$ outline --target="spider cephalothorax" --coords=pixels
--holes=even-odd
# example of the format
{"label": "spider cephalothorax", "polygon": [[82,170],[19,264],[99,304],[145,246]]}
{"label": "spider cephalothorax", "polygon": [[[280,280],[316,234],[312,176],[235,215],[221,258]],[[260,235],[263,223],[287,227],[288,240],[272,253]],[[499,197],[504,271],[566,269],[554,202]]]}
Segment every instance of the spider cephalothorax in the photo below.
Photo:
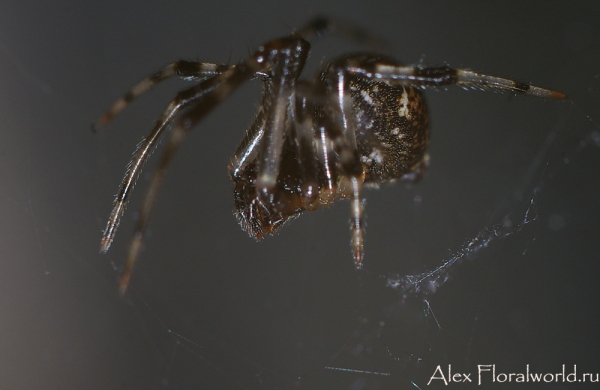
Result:
{"label": "spider cephalothorax", "polygon": [[446,67],[407,66],[377,54],[360,54],[345,56],[331,62],[313,79],[299,79],[311,48],[309,41],[329,31],[340,31],[360,40],[367,37],[362,31],[319,17],[289,36],[267,42],[246,60],[234,65],[222,65],[200,62],[178,61],[138,83],[100,119],[101,126],[109,121],[129,103],[156,83],[173,76],[196,82],[191,88],[181,91],[169,105],[150,134],[139,146],[127,170],[102,239],[101,252],[109,249],[124,211],[131,190],[149,156],[166,130],[172,128],[161,160],[153,176],[141,210],[120,285],[121,293],[126,289],[145,234],[150,211],[167,168],[178,147],[192,128],[245,81],[258,77],[262,85],[262,100],[255,119],[229,164],[229,174],[234,186],[235,214],[243,229],[256,239],[272,234],[290,219],[340,198],[349,198],[351,206],[351,241],[355,266],[360,269],[363,258],[363,217],[362,188],[400,179],[413,181],[419,179],[424,172],[429,131],[427,109],[419,89],[455,84],[467,88],[500,90],[558,99],[566,97],[560,93],[507,79]]}

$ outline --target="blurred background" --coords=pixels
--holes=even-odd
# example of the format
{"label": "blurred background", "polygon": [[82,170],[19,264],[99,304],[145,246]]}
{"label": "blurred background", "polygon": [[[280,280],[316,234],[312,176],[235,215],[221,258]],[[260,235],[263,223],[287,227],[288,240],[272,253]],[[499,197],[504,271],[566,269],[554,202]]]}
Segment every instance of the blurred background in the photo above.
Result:
{"label": "blurred background", "polygon": [[[201,2],[197,1],[97,2],[56,1],[45,3],[26,1],[0,3],[0,387],[9,389],[291,389],[378,389],[425,388],[437,365],[451,365],[456,372],[474,372],[477,364],[496,364],[498,372],[524,372],[526,363],[537,372],[560,372],[563,364],[580,372],[599,372],[598,297],[600,198],[600,112],[600,12],[597,2],[509,1],[503,3],[395,1]],[[173,163],[152,216],[149,238],[134,274],[131,289],[123,298],[117,294],[117,281],[155,156],[139,181],[112,248],[105,256],[98,253],[100,237],[126,166],[138,141],[148,133],[168,102],[186,83],[175,79],[154,89],[95,135],[89,126],[134,83],[178,58],[231,64],[245,58],[262,42],[286,34],[319,13],[357,24],[387,41],[386,53],[406,63],[448,64],[517,79],[564,92],[571,99],[560,102],[454,88],[426,92],[431,118],[430,167],[423,182],[408,188],[402,184],[366,191],[367,223],[365,271],[354,271],[349,246],[347,201],[305,215],[259,244],[242,232],[232,214],[233,198],[225,167],[256,112],[260,90],[257,82],[247,83],[191,133]],[[404,295],[386,285],[387,278],[432,270],[482,233],[497,226],[501,235],[452,268],[451,279],[428,298]],[[310,76],[325,62],[349,50],[371,50],[334,37],[315,43],[305,74]],[[522,224],[536,190],[535,201],[526,224]],[[572,388],[562,383],[544,388]]]}

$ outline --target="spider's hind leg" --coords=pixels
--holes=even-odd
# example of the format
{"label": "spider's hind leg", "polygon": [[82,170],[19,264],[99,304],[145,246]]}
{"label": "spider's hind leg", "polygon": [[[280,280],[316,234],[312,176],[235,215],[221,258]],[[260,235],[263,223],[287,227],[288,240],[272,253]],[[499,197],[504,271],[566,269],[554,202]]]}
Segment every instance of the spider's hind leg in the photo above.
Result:
{"label": "spider's hind leg", "polygon": [[369,64],[349,64],[347,69],[349,73],[372,79],[384,81],[392,85],[404,85],[418,88],[441,87],[452,85],[457,85],[466,89],[477,89],[519,93],[542,98],[565,99],[566,95],[559,92],[529,84],[523,83],[510,79],[485,74],[466,69],[454,69],[448,66],[432,67],[408,66],[382,62]]}
{"label": "spider's hind leg", "polygon": [[332,141],[333,147],[338,156],[339,168],[342,179],[339,183],[340,187],[337,192],[342,196],[350,198],[351,206],[350,222],[351,242],[354,262],[357,269],[362,267],[364,254],[364,207],[361,193],[365,178],[364,168],[361,162],[357,147],[355,115],[354,116],[348,73],[342,64],[331,65],[322,76],[323,81],[331,92],[329,108],[324,108],[327,113],[319,119],[330,122],[323,125],[317,125],[326,129],[327,137]]}

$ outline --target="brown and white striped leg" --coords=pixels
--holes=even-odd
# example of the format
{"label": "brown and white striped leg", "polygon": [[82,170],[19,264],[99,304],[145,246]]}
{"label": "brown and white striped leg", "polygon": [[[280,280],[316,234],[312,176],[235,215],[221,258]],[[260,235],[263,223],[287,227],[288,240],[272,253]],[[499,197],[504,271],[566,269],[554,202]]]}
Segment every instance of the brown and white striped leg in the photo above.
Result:
{"label": "brown and white striped leg", "polygon": [[342,174],[346,181],[343,185],[342,191],[350,198],[351,206],[351,216],[350,220],[351,242],[355,268],[361,268],[364,255],[364,238],[363,203],[361,197],[361,192],[364,180],[364,171],[357,149],[355,116],[353,112],[348,76],[344,66],[333,66],[328,71],[327,75],[328,83],[335,87],[336,94],[333,106],[337,123],[328,128],[328,135],[331,139],[338,155]]}
{"label": "brown and white striped leg", "polygon": [[121,187],[116,197],[112,211],[101,241],[101,252],[106,252],[110,246],[112,242],[129,198],[130,193],[142,170],[147,160],[157,145],[164,132],[174,120],[178,114],[192,105],[195,112],[207,113],[230,94],[237,86],[251,77],[253,73],[248,66],[241,67],[232,67],[221,75],[208,79],[193,87],[179,93],[175,99],[170,103],[153,130],[138,146],[133,158],[128,165],[126,174],[122,182]]}
{"label": "brown and white striped leg", "polygon": [[416,87],[435,87],[451,85],[457,85],[466,89],[494,90],[504,92],[521,93],[541,98],[560,99],[567,98],[563,93],[523,83],[510,79],[488,75],[464,69],[454,69],[446,66],[438,67],[399,66],[395,64],[362,64],[357,62],[356,64],[349,64],[347,70],[350,74],[361,75],[365,77],[389,82],[394,85],[404,85]]}
{"label": "brown and white striped leg", "polygon": [[150,214],[167,170],[178,148],[192,127],[191,121],[185,116],[177,122],[172,130],[167,144],[165,147],[162,157],[150,181],[149,187],[145,195],[135,228],[133,237],[128,250],[126,261],[119,285],[119,293],[124,295],[130,282],[132,271],[136,261],[139,256],[147,229]]}
{"label": "brown and white striped leg", "polygon": [[337,97],[342,121],[343,137],[346,141],[338,145],[340,159],[344,175],[350,179],[351,199],[351,218],[350,223],[351,239],[351,243],[353,251],[353,256],[356,268],[361,268],[364,254],[364,235],[363,204],[361,196],[361,191],[364,180],[364,175],[362,163],[360,161],[357,149],[355,116],[353,112],[351,96],[347,74],[344,69],[337,69]]}
{"label": "brown and white striped leg", "polygon": [[315,111],[313,102],[314,92],[311,84],[307,82],[299,82],[296,88],[296,92],[295,101],[291,111],[291,121],[294,125],[296,146],[298,149],[298,157],[301,162],[301,182],[302,206],[309,211],[315,210],[319,204],[319,194],[318,161],[315,148],[315,124],[313,120]]}
{"label": "brown and white striped leg", "polygon": [[200,94],[187,106],[185,111],[177,121],[172,131],[158,166],[153,174],[149,187],[144,199],[128,254],[127,259],[119,287],[120,293],[124,293],[130,281],[132,271],[139,254],[147,228],[150,213],[167,170],[178,148],[192,128],[196,125],[216,106],[224,100],[234,90],[254,74],[250,67],[232,69],[215,78],[207,80],[197,87],[204,86],[204,93]]}
{"label": "brown and white striped leg", "polygon": [[262,100],[254,121],[231,159],[228,169],[231,178],[238,178],[250,162],[254,161],[260,150],[260,146],[264,135],[265,128],[267,121],[267,115],[272,105],[272,83],[270,79],[262,79]]}
{"label": "brown and white striped leg", "polygon": [[319,197],[319,202],[326,205],[332,203],[336,197],[338,178],[336,163],[336,155],[333,143],[328,133],[327,129],[331,128],[330,124],[322,117],[317,117],[315,123],[316,149],[316,153],[319,165],[321,167],[323,176],[319,178],[321,183]]}
{"label": "brown and white striped leg", "polygon": [[222,65],[210,63],[181,60],[168,65],[160,71],[150,76],[145,78],[136,84],[119,99],[111,107],[98,121],[98,126],[104,126],[123,110],[132,102],[155,85],[164,80],[176,76],[186,80],[199,81],[221,74],[232,66],[226,65]]}

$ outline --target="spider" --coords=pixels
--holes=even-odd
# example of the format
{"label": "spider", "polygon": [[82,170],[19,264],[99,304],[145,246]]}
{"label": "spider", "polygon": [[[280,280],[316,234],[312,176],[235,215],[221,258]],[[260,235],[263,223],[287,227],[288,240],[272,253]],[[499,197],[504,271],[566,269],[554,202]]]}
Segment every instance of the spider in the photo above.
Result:
{"label": "spider", "polygon": [[325,18],[316,18],[293,34],[264,43],[247,60],[231,65],[179,60],[137,83],[100,118],[99,125],[104,125],[136,98],[161,81],[175,76],[197,83],[190,88],[180,91],[167,107],[151,132],[137,147],[115,199],[113,208],[101,241],[101,252],[106,252],[110,247],[134,185],[144,165],[166,131],[171,130],[161,159],[152,177],[140,211],[119,287],[121,294],[126,291],[143,242],[151,209],[170,162],[189,131],[244,82],[259,78],[262,88],[262,99],[256,116],[227,168],[233,185],[235,214],[242,229],[257,240],[273,234],[291,219],[342,198],[350,199],[350,229],[352,254],[356,268],[362,268],[364,236],[362,189],[398,180],[417,181],[424,175],[429,134],[427,107],[420,89],[456,84],[466,89],[492,90],[526,94],[543,98],[564,99],[563,93],[463,69],[403,65],[391,58],[376,54],[362,53],[343,56],[331,62],[311,80],[299,78],[309,54],[311,41],[333,31],[343,32],[356,40],[366,40],[368,35],[356,28]]}

